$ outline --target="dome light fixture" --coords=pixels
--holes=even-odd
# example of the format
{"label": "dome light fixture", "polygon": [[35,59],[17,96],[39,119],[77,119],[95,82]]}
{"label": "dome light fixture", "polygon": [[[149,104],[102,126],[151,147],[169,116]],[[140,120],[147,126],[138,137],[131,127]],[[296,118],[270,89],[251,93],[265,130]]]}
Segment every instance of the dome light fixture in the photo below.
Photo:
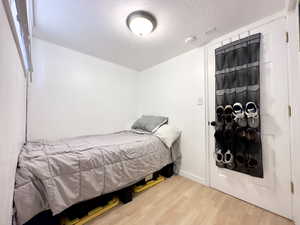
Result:
{"label": "dome light fixture", "polygon": [[157,26],[157,21],[155,17],[150,13],[149,12],[140,10],[141,11],[136,11],[131,13],[127,18],[127,20],[126,22],[129,29],[135,34],[139,36],[145,36],[149,34],[154,31]]}

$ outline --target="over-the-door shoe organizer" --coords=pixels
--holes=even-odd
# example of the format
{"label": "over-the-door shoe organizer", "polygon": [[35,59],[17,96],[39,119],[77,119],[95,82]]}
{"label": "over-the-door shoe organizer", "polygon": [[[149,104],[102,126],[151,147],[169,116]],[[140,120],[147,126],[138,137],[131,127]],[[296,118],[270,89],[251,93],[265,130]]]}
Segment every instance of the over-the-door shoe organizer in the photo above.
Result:
{"label": "over-the-door shoe organizer", "polygon": [[216,72],[215,76],[216,82],[216,121],[211,124],[215,126],[215,136],[216,142],[215,157],[217,166],[241,172],[257,177],[263,177],[262,147],[260,131],[261,129],[260,120],[260,46],[261,34],[258,33],[223,46],[215,50],[216,68]]}

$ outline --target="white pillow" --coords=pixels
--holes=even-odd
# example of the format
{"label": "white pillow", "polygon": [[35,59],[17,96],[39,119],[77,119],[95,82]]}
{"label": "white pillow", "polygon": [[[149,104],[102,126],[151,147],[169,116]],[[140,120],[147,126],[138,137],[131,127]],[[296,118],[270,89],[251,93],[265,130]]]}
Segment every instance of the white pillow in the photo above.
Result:
{"label": "white pillow", "polygon": [[159,137],[162,142],[169,148],[171,148],[172,144],[180,137],[181,133],[181,131],[180,131],[176,128],[167,124],[162,126],[153,134],[158,137]]}

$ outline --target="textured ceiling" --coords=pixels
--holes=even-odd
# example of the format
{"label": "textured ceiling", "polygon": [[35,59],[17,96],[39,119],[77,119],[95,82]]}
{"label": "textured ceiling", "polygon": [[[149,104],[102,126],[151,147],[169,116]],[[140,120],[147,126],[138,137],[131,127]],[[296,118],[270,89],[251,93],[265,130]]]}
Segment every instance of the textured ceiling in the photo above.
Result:
{"label": "textured ceiling", "polygon": [[[34,36],[99,58],[140,71],[190,50],[214,38],[262,18],[273,14],[284,9],[285,0],[35,0],[35,19]],[[126,25],[126,16],[136,10],[147,10],[155,15],[158,21],[157,29],[147,37],[142,38],[135,35],[129,31]],[[185,38],[191,35],[199,35],[199,40],[192,45],[184,42]],[[206,35],[206,31],[216,27],[216,31]]]}

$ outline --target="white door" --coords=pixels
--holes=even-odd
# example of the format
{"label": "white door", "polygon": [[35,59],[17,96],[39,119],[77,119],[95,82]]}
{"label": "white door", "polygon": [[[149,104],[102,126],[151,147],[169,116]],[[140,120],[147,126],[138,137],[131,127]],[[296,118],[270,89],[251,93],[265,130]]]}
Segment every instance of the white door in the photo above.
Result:
{"label": "white door", "polygon": [[261,92],[261,109],[263,157],[264,178],[255,178],[248,175],[225,169],[219,168],[215,165],[214,156],[214,127],[209,127],[210,185],[212,187],[283,216],[291,219],[290,166],[289,126],[288,103],[288,79],[287,56],[286,29],[286,21],[285,17],[281,17],[262,25],[257,25],[252,29],[244,30],[221,41],[210,44],[207,48],[207,73],[209,110],[208,117],[209,121],[213,121],[215,117],[215,53],[215,49],[223,44],[245,37],[250,34],[262,33],[260,78]]}

